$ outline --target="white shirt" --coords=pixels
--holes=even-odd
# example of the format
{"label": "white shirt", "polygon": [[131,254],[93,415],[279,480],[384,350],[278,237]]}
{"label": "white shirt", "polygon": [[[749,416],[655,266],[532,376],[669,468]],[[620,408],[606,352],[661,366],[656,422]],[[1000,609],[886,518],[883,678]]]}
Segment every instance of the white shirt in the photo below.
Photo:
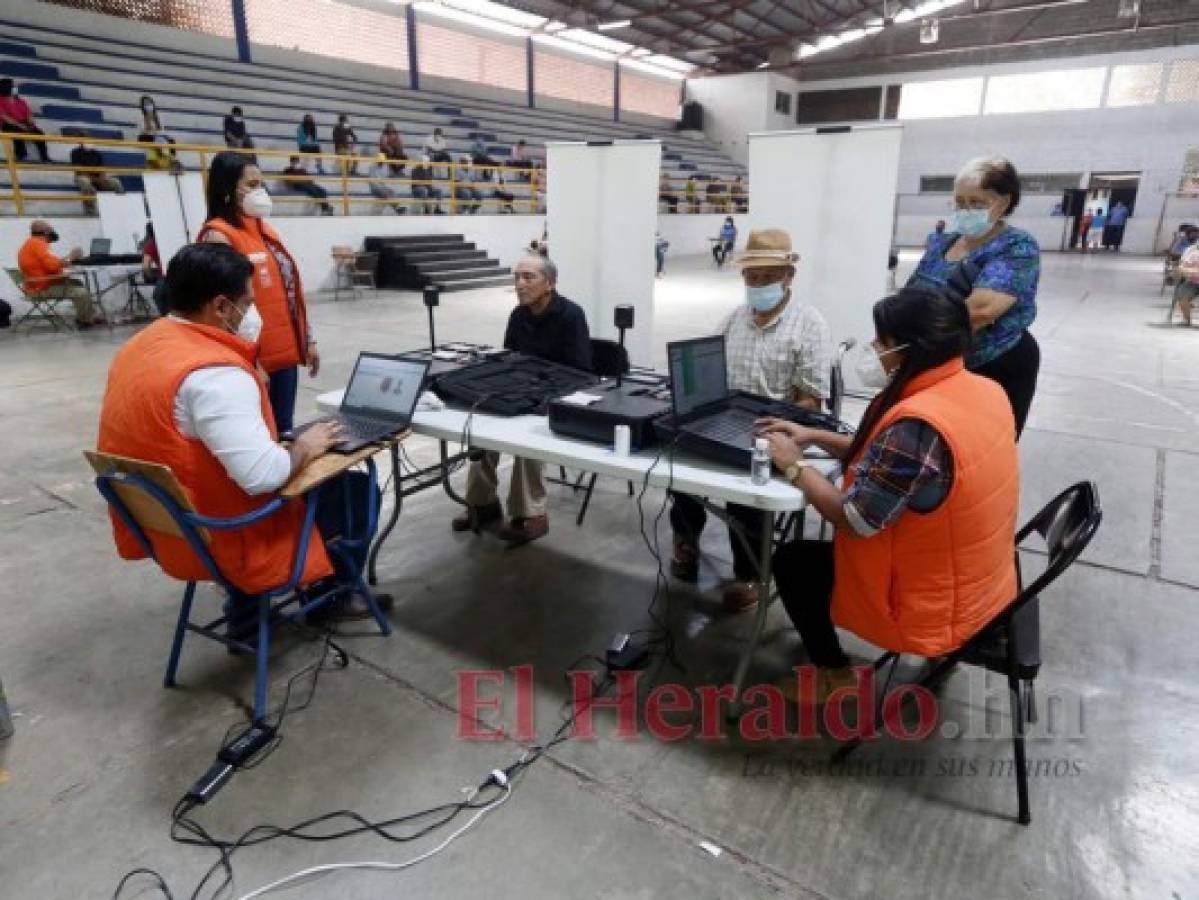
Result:
{"label": "white shirt", "polygon": [[[181,383],[174,401],[174,416],[177,427],[185,436],[200,439],[221,463],[232,480],[248,494],[259,495],[275,492],[286,483],[291,473],[290,453],[271,438],[269,428],[262,415],[260,390],[254,376],[235,366],[213,366],[192,371]],[[190,324],[185,319],[171,316],[174,321]]]}
{"label": "white shirt", "polygon": [[447,144],[443,136],[431,135],[425,140],[424,148],[431,151],[440,152],[446,150]]}
{"label": "white shirt", "polygon": [[1195,283],[1199,283],[1199,244],[1189,246],[1181,256],[1179,266],[1181,272],[1188,282]]}
{"label": "white shirt", "polygon": [[802,303],[793,295],[783,311],[775,320],[763,327],[755,322],[750,308],[743,303],[729,315],[723,326],[726,342],[729,388],[780,399],[791,401],[794,391],[825,400],[829,395],[831,356],[831,341],[829,329],[822,315],[811,305]]}

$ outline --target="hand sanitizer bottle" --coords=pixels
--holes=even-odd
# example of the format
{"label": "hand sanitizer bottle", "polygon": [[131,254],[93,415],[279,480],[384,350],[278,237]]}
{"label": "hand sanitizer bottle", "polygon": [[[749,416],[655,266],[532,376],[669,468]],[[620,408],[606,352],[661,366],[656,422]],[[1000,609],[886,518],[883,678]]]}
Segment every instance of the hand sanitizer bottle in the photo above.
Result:
{"label": "hand sanitizer bottle", "polygon": [[756,438],[751,461],[751,480],[754,485],[765,485],[771,480],[772,464],[768,451],[768,441],[764,438]]}

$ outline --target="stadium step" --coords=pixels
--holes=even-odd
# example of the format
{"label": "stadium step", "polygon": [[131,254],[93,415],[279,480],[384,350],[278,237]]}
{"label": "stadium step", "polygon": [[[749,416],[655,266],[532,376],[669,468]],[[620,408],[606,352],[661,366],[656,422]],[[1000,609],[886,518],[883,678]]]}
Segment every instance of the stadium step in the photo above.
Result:
{"label": "stadium step", "polygon": [[63,136],[80,137],[89,137],[101,139],[105,139],[120,140],[124,138],[123,132],[118,129],[108,128],[101,128],[81,126],[64,126],[59,130]]}
{"label": "stadium step", "polygon": [[[30,58],[36,58],[37,52],[34,46],[4,41],[0,41],[0,55]],[[25,86],[22,84],[22,92],[25,93]]]}
{"label": "stadium step", "polygon": [[26,78],[55,81],[59,80],[59,72],[57,67],[40,63],[27,62],[22,60],[6,59],[0,61],[0,75],[3,75],[25,79]]}
{"label": "stadium step", "polygon": [[480,124],[478,120],[471,118],[453,118],[450,122],[451,127],[474,128],[478,128]]}
{"label": "stadium step", "polygon": [[468,136],[473,140],[478,140],[495,142],[499,139],[496,134],[492,132],[476,131],[471,131]]}
{"label": "stadium step", "polygon": [[437,114],[448,116],[462,116],[462,109],[455,106],[449,106],[439,105],[433,107],[433,112]]}
{"label": "stadium step", "polygon": [[451,261],[458,261],[484,259],[488,256],[485,250],[466,250],[450,247],[444,249],[411,252],[404,248],[405,258],[409,263],[414,265],[421,262]]}
{"label": "stadium step", "polygon": [[442,292],[447,293],[457,292],[485,287],[498,286],[506,286],[511,284],[510,270],[504,269],[497,275],[475,279],[458,281],[442,282],[433,282]]}
{"label": "stadium step", "polygon": [[58,84],[47,84],[35,82],[22,82],[20,86],[20,92],[22,96],[28,97],[51,98],[77,101],[82,99],[79,89],[71,86]]}
{"label": "stadium step", "polygon": [[493,269],[499,265],[499,261],[485,257],[480,259],[470,260],[459,260],[428,262],[416,262],[413,267],[422,274],[436,274],[466,271],[477,271],[489,269]]}
{"label": "stadium step", "polygon": [[41,116],[48,119],[53,119],[61,121],[69,121],[95,123],[100,124],[104,122],[102,110],[95,107],[51,104],[44,104],[41,109]]}

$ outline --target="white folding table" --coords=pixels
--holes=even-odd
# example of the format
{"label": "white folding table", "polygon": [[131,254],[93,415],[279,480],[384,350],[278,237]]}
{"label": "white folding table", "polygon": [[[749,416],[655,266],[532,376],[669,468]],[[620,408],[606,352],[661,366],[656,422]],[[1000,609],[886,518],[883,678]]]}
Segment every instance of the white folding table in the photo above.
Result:
{"label": "white folding table", "polygon": [[[740,656],[733,679],[738,697],[764,626],[772,591],[772,561],[775,515],[802,511],[806,505],[804,494],[777,476],[765,485],[753,485],[749,472],[707,461],[681,451],[658,453],[659,448],[618,457],[609,447],[557,435],[549,429],[547,417],[530,415],[510,417],[446,408],[438,411],[416,410],[411,426],[412,433],[437,439],[442,447],[439,464],[405,477],[408,487],[402,487],[399,445],[391,446],[396,503],[391,516],[371,551],[368,577],[375,584],[375,561],[379,549],[398,520],[403,497],[440,483],[453,500],[463,503],[449,484],[450,466],[465,456],[467,449],[486,449],[623,480],[644,483],[648,472],[648,485],[715,501],[760,509],[764,520],[757,552],[761,597],[749,641]],[[338,411],[344,391],[338,390],[319,395],[317,408],[326,413]],[[461,442],[466,435],[469,446],[451,456],[448,442]],[[720,508],[708,506],[734,529]]]}

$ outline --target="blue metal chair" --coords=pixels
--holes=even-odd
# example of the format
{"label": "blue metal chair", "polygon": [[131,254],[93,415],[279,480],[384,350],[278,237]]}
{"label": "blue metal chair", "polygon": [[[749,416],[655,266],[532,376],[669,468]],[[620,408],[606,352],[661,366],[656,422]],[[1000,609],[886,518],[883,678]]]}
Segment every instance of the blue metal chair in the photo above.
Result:
{"label": "blue metal chair", "polygon": [[[96,473],[97,489],[150,558],[157,560],[148,530],[184,539],[214,581],[232,596],[245,596],[258,607],[257,644],[234,640],[220,632],[230,619],[226,614],[202,626],[189,621],[197,582],[187,581],[164,679],[164,687],[174,687],[185,631],[195,632],[224,645],[256,655],[253,720],[260,721],[266,714],[267,672],[272,623],[275,618],[295,619],[325,607],[348,588],[357,589],[365,597],[382,634],[389,635],[391,629],[353,556],[363,550],[374,534],[378,512],[377,491],[369,491],[366,527],[360,535],[342,535],[326,542],[326,549],[353,574],[350,585],[340,580],[315,595],[297,590],[306,560],[309,537],[314,526],[319,486],[307,492],[305,512],[289,577],[285,583],[250,597],[237,590],[222,573],[209,551],[210,531],[231,531],[258,523],[281,510],[287,501],[276,496],[252,512],[234,518],[218,519],[198,514],[169,467],[104,453],[84,452]],[[377,483],[375,465],[369,457],[365,460],[372,486]],[[350,523],[350,500],[347,492],[344,522]],[[297,608],[285,613],[281,611],[294,602]]]}

